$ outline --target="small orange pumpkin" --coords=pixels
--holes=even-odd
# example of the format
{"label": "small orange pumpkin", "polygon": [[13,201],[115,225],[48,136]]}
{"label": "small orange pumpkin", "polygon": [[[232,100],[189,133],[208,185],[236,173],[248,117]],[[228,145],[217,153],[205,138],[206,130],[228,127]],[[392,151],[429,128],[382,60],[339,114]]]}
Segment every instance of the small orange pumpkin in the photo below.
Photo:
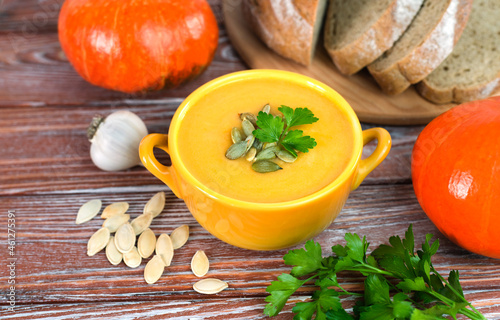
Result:
{"label": "small orange pumpkin", "polygon": [[218,28],[216,19],[206,0],[143,0],[139,1],[127,0],[66,0],[62,7],[58,22],[60,43],[68,59],[79,74],[92,84],[114,90],[130,93],[176,86],[196,76],[205,70],[212,60],[218,43]]}
{"label": "small orange pumpkin", "polygon": [[426,126],[417,139],[412,154],[412,177],[414,189],[418,200],[424,211],[441,232],[452,241],[469,251],[493,258],[500,258],[500,96],[464,104],[453,108],[439,116]]}

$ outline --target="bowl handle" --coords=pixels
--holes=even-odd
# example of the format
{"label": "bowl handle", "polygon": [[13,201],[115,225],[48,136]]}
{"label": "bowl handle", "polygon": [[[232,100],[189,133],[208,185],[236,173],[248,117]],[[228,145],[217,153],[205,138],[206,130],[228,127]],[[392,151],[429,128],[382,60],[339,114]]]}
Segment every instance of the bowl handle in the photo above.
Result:
{"label": "bowl handle", "polygon": [[176,183],[175,184],[174,175],[175,173],[172,166],[163,166],[155,157],[153,151],[154,148],[158,148],[168,153],[169,153],[168,146],[168,134],[149,134],[142,139],[139,148],[139,153],[141,161],[148,171],[149,171],[155,176],[166,184],[173,192],[176,196],[182,199]]}
{"label": "bowl handle", "polygon": [[360,160],[358,171],[352,186],[352,190],[356,189],[371,171],[372,171],[385,159],[391,148],[392,141],[390,135],[386,129],[380,128],[370,128],[362,132],[363,138],[363,146],[376,139],[377,141],[377,145],[375,149],[371,155],[364,159]]}

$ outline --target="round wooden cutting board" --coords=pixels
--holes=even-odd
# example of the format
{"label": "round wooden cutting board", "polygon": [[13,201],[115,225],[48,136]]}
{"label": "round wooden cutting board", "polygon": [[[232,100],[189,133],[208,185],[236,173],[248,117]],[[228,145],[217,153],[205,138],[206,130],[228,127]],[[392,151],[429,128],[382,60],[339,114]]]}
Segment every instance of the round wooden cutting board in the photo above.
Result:
{"label": "round wooden cutting board", "polygon": [[365,69],[353,76],[345,76],[339,73],[324,48],[320,39],[312,64],[306,67],[278,55],[271,50],[253,34],[245,20],[241,8],[241,0],[223,0],[223,12],[226,26],[231,42],[244,61],[252,68],[278,69],[292,71],[306,75],[325,83],[341,94],[348,102],[357,114],[360,121],[377,124],[396,125],[407,125],[426,124],[441,113],[450,109],[455,104],[439,105],[433,104],[424,99],[411,87],[400,95],[390,96],[384,94],[370,75]]}

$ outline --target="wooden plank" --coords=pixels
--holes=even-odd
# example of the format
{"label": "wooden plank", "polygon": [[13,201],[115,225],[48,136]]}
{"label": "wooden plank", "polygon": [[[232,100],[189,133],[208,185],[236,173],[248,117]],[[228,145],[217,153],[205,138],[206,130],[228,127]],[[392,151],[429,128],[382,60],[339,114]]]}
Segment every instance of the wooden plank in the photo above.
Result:
{"label": "wooden plank", "polygon": [[80,77],[66,59],[58,41],[57,33],[41,33],[32,38],[19,35],[0,34],[0,61],[4,62],[0,71],[0,106],[32,106],[94,104],[99,101],[112,101],[116,103],[134,100],[161,100],[170,97],[185,97],[201,85],[219,76],[232,72],[246,69],[245,65],[240,61],[233,49],[222,28],[219,39],[219,46],[213,61],[206,71],[195,79],[175,89],[166,89],[153,92],[133,94],[126,94],[97,87],[90,84]]}
{"label": "wooden plank", "polygon": [[[95,114],[107,115],[117,110],[126,109],[135,113],[143,119],[150,132],[167,133],[170,122],[182,98],[168,98],[160,100],[136,100],[131,103],[127,101],[120,103],[96,103],[92,105],[81,105],[73,107],[22,107],[2,108],[0,120],[0,149],[4,152],[0,153],[0,194],[12,194],[58,192],[75,192],[75,190],[88,190],[113,187],[148,186],[152,185],[160,187],[162,183],[142,167],[114,173],[101,171],[92,163],[89,153],[90,144],[86,136],[86,128]],[[404,183],[410,181],[410,157],[414,142],[422,127],[386,127],[393,136],[393,147],[387,159],[365,180],[365,184],[397,182]],[[374,150],[374,144],[369,144],[364,151],[369,154]],[[362,127],[369,128],[369,124]],[[157,155],[162,157],[162,152]]]}
{"label": "wooden plank", "polygon": [[[287,250],[263,252],[248,251],[231,246],[216,239],[199,226],[181,201],[168,192],[166,210],[153,222],[152,229],[156,234],[170,232],[179,225],[188,224],[191,228],[191,236],[186,246],[176,251],[173,262],[159,282],[148,286],[143,279],[145,260],[139,268],[129,269],[123,263],[118,266],[111,266],[102,252],[93,257],[86,257],[86,243],[91,234],[100,227],[102,220],[97,218],[85,224],[77,226],[74,221],[79,206],[90,199],[98,197],[104,201],[104,205],[118,201],[129,201],[132,218],[141,213],[143,206],[153,193],[138,190],[130,193],[117,193],[28,196],[7,196],[0,204],[0,213],[15,209],[17,242],[16,251],[16,297],[20,304],[42,303],[46,304],[85,303],[90,299],[108,303],[120,301],[135,302],[172,300],[177,302],[182,301],[199,300],[209,304],[212,298],[194,292],[190,287],[198,279],[189,271],[190,260],[195,251],[201,249],[205,250],[211,261],[211,270],[207,276],[219,278],[228,282],[230,287],[215,298],[226,299],[253,298],[260,302],[267,295],[265,289],[281,272],[289,272],[289,268],[283,265],[282,257]],[[372,248],[387,242],[389,234],[403,235],[410,222],[414,224],[416,243],[420,244],[427,233],[434,233],[442,244],[434,260],[434,265],[439,272],[446,274],[452,269],[459,269],[466,297],[492,314],[500,313],[500,266],[497,261],[469,253],[453,244],[441,235],[422,212],[413,194],[411,185],[373,185],[363,186],[352,193],[342,213],[332,225],[316,238],[327,254],[328,248],[342,242],[345,232],[354,232],[367,236]],[[362,278],[356,274],[347,274],[343,279],[346,288],[355,291],[362,290]],[[8,274],[7,268],[0,268],[0,290],[6,290]],[[312,286],[299,291],[298,296],[308,296],[311,292]],[[1,214],[0,225],[6,225],[6,214]],[[7,304],[6,296],[1,296],[0,304]],[[6,261],[6,250],[1,253],[2,261]]]}

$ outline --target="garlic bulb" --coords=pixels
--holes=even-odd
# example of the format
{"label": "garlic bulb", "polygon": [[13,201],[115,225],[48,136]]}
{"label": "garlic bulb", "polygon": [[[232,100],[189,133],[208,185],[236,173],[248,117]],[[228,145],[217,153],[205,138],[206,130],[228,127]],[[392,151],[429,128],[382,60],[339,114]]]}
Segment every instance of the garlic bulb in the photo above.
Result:
{"label": "garlic bulb", "polygon": [[106,171],[115,171],[124,170],[141,164],[138,148],[141,141],[148,133],[146,126],[138,116],[130,111],[123,110],[115,112],[104,118],[97,116],[94,118],[88,129],[87,134],[91,143],[90,154],[92,160],[97,167]]}

